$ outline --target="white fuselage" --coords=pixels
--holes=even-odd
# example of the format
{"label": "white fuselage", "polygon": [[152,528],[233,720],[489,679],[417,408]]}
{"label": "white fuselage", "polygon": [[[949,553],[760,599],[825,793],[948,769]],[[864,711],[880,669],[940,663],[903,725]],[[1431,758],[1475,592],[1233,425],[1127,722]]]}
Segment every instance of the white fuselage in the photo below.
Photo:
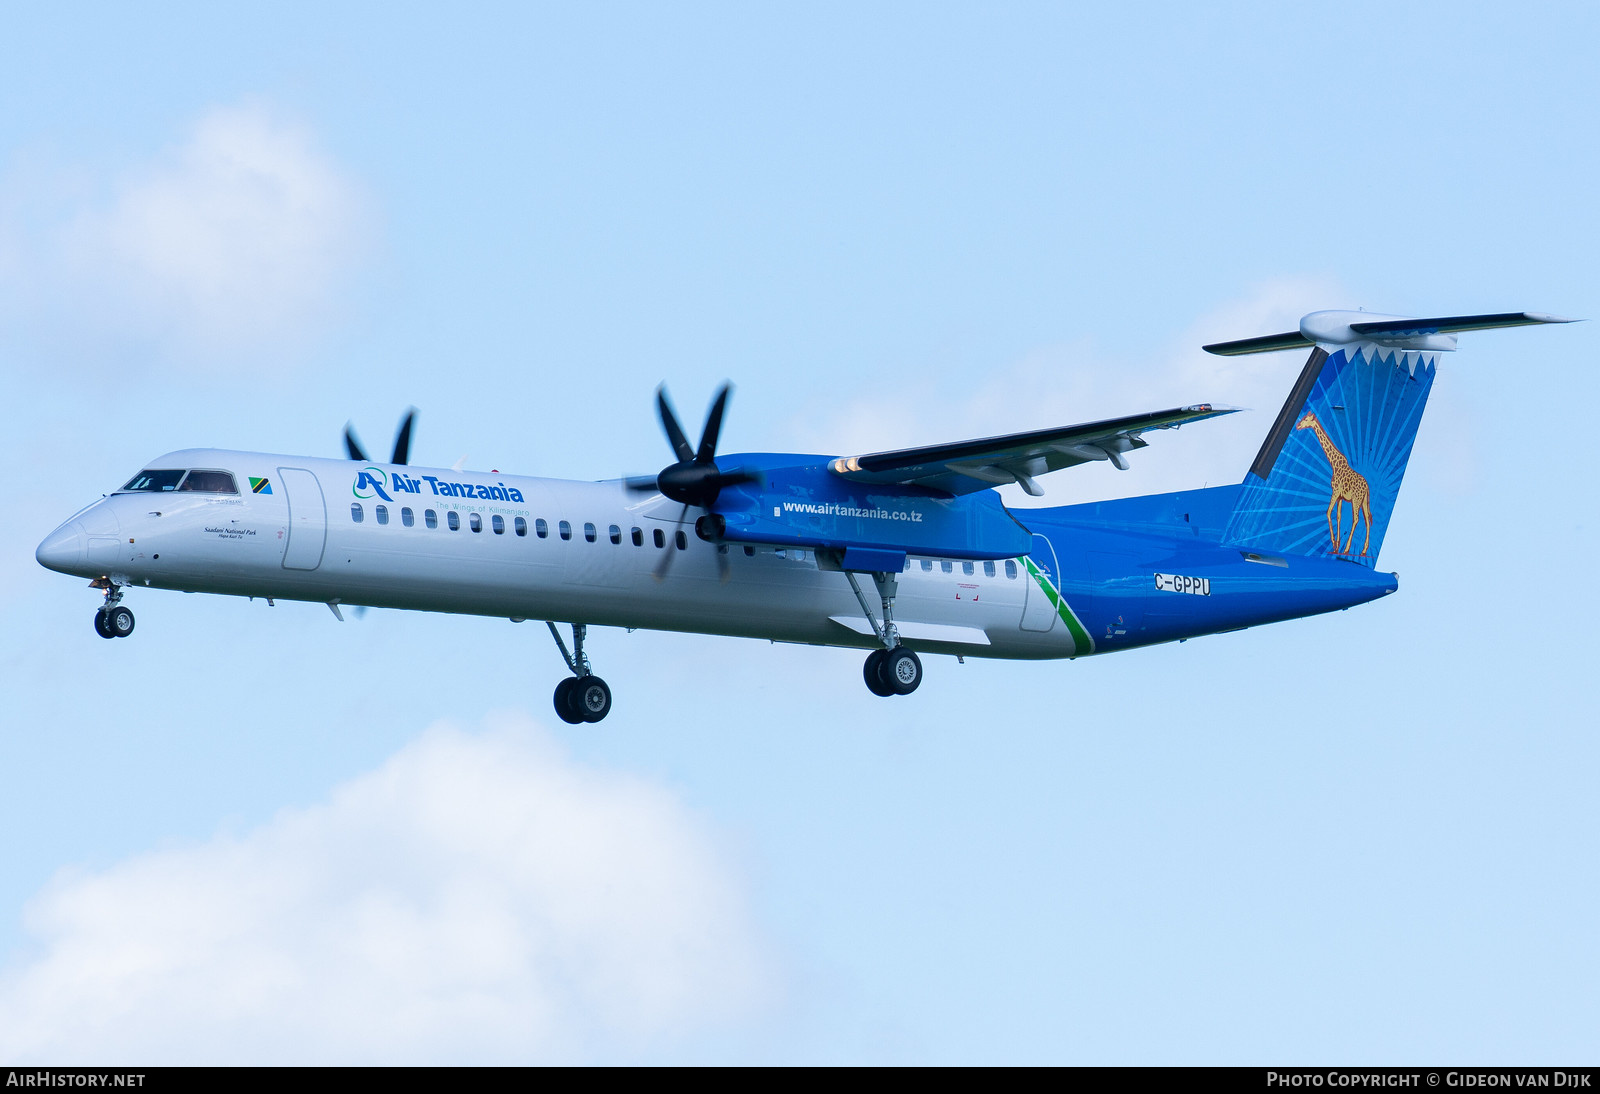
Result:
{"label": "white fuselage", "polygon": [[[704,542],[694,532],[695,509],[680,526],[681,505],[656,495],[642,497],[614,482],[592,483],[204,449],[170,453],[149,467],[223,470],[235,476],[239,493],[129,492],[114,494],[78,513],[40,546],[39,560],[54,569],[141,587],[760,638],[867,648],[878,644],[844,573],[819,567],[814,551]],[[893,616],[906,643],[924,651],[1011,658],[1071,657],[1079,652],[1066,628],[1023,629],[1027,598],[1044,596],[1021,565],[913,557],[899,577]],[[880,607],[872,580],[860,582],[875,615]],[[663,579],[654,574],[668,552],[674,555]],[[251,479],[268,481],[262,493],[252,492]],[[726,581],[716,556],[725,551]]]}

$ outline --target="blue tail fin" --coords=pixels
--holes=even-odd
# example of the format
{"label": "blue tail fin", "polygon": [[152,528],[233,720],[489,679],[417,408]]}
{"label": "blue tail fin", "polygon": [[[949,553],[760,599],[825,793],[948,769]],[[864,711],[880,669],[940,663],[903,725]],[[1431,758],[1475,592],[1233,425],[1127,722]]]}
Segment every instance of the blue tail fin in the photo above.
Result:
{"label": "blue tail fin", "polygon": [[1436,357],[1366,345],[1339,348],[1330,354],[1318,346],[1302,375],[1303,398],[1290,400],[1252,469],[1224,534],[1227,541],[1280,554],[1340,556],[1375,565],[1436,370]]}
{"label": "blue tail fin", "polygon": [[1224,534],[1225,542],[1278,554],[1340,557],[1375,566],[1441,354],[1456,347],[1452,332],[1567,320],[1529,312],[1419,320],[1349,312],[1320,312],[1304,317],[1300,332],[1208,346],[1207,350],[1228,355],[1312,346],[1311,355],[1250,470]]}

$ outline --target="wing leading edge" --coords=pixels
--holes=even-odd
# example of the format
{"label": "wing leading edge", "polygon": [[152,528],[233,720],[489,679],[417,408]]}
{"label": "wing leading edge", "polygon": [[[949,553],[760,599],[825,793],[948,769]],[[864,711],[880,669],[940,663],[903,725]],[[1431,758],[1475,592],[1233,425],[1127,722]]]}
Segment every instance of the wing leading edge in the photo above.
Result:
{"label": "wing leading edge", "polygon": [[1169,429],[1242,409],[1208,403],[1115,419],[979,439],[834,459],[830,468],[845,479],[865,483],[915,485],[958,495],[1015,483],[1033,497],[1044,493],[1035,480],[1041,474],[1089,462],[1107,460],[1120,469],[1126,469],[1125,452],[1148,446],[1141,434],[1152,429]]}

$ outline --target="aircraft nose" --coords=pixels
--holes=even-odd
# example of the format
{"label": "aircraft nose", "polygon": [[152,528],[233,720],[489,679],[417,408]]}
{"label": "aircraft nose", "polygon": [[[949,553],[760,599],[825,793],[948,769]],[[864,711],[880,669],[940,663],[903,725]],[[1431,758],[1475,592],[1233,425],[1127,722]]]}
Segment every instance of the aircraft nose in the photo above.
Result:
{"label": "aircraft nose", "polygon": [[55,530],[41,542],[36,551],[36,560],[45,567],[63,573],[72,573],[81,568],[85,560],[87,538],[77,521],[69,521]]}

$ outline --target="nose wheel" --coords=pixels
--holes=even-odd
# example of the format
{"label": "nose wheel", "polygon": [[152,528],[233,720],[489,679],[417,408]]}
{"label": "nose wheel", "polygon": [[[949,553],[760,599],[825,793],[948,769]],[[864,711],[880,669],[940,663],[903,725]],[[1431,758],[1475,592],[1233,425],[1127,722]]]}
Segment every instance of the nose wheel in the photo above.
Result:
{"label": "nose wheel", "polygon": [[130,636],[135,626],[134,616],[130,609],[119,605],[122,596],[121,585],[107,585],[106,602],[96,613],[94,619],[94,627],[97,634],[106,639]]}

